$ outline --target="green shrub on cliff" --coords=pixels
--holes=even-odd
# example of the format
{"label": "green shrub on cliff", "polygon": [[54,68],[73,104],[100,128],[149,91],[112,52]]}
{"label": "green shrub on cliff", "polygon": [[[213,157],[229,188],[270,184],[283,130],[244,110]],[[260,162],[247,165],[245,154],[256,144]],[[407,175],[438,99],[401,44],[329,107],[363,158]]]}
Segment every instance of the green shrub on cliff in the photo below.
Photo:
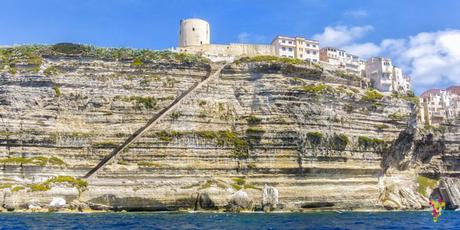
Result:
{"label": "green shrub on cliff", "polygon": [[265,130],[258,128],[253,127],[249,127],[246,131],[247,134],[261,134],[265,133]]}
{"label": "green shrub on cliff", "polygon": [[427,194],[427,188],[431,188],[432,189],[436,188],[438,181],[433,179],[428,178],[423,176],[419,176],[418,175],[417,180],[418,185],[417,192],[428,198],[429,194]]}
{"label": "green shrub on cliff", "polygon": [[55,92],[55,96],[58,97],[62,96],[61,95],[61,92],[59,86],[56,85],[52,87]]}
{"label": "green shrub on cliff", "polygon": [[154,109],[157,103],[157,99],[155,97],[149,96],[141,97],[143,96],[130,96],[128,97],[124,97],[123,100],[126,101],[130,102],[134,102],[138,105],[142,105],[147,109]]}
{"label": "green shrub on cliff", "polygon": [[144,63],[140,57],[136,57],[131,64],[132,67],[139,68],[143,66],[144,64]]}
{"label": "green shrub on cliff", "polygon": [[248,123],[249,124],[258,124],[260,123],[262,119],[254,115],[251,115],[247,117],[246,120]]}
{"label": "green shrub on cliff", "polygon": [[409,91],[405,94],[404,95],[396,91],[393,91],[392,93],[392,97],[395,98],[399,98],[407,101],[413,104],[418,105],[419,103],[419,99],[415,94],[413,91]]}
{"label": "green shrub on cliff", "polygon": [[362,98],[363,101],[374,102],[380,100],[384,98],[384,95],[382,94],[378,91],[374,89],[367,89],[363,97]]}
{"label": "green shrub on cliff", "polygon": [[51,46],[51,50],[57,53],[71,55],[77,55],[82,54],[88,51],[89,49],[89,47],[80,44],[70,43],[59,43]]}
{"label": "green shrub on cliff", "polygon": [[332,143],[331,143],[334,149],[342,151],[346,149],[347,145],[351,142],[346,134],[335,134],[332,139]]}
{"label": "green shrub on cliff", "polygon": [[317,146],[317,145],[321,144],[321,142],[323,138],[323,134],[321,132],[317,131],[315,132],[308,132],[307,134],[307,138],[309,141],[313,146]]}
{"label": "green shrub on cliff", "polygon": [[57,74],[58,72],[57,68],[55,66],[51,66],[47,68],[46,68],[43,73],[44,73],[44,75],[49,77]]}
{"label": "green shrub on cliff", "polygon": [[366,149],[369,148],[376,148],[381,147],[384,143],[385,145],[385,141],[381,139],[376,138],[372,138],[364,136],[360,136],[358,139],[358,144],[364,148]]}

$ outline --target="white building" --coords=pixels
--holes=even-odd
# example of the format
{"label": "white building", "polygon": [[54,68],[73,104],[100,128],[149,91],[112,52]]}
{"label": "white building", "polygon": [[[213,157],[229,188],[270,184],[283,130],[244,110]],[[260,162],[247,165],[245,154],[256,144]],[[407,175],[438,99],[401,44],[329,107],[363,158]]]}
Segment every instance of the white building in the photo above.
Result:
{"label": "white building", "polygon": [[296,37],[278,36],[273,39],[272,44],[274,47],[276,56],[292,58],[296,58],[309,61],[315,62],[319,62],[319,41],[314,40],[306,39],[302,37]]}
{"label": "white building", "polygon": [[421,108],[420,113],[420,117],[423,124],[430,125],[438,125],[456,119],[460,114],[460,86],[455,86],[449,88],[445,90],[437,89],[432,89],[425,92],[420,96],[420,106]]}
{"label": "white building", "polygon": [[346,51],[331,47],[325,47],[320,49],[320,60],[346,72],[360,76],[364,76],[365,66],[365,61],[360,58],[356,55],[351,54],[346,52]]}
{"label": "white building", "polygon": [[373,87],[383,92],[391,92],[395,91],[399,92],[404,93],[408,92],[411,88],[410,82],[410,78],[404,75],[403,74],[401,69],[393,66],[391,59],[387,58],[379,57],[374,57],[368,59],[365,66],[365,73],[366,77],[370,79],[372,87]]}

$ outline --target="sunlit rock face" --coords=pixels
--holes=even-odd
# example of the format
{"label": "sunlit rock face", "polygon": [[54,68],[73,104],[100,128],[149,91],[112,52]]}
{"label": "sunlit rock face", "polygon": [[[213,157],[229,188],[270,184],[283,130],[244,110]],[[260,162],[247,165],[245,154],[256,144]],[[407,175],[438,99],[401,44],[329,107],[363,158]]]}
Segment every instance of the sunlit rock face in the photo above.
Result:
{"label": "sunlit rock face", "polygon": [[136,60],[116,60],[93,57],[65,56],[44,57],[39,70],[26,65],[16,65],[17,73],[4,69],[0,76],[0,147],[2,195],[0,201],[11,210],[25,208],[33,201],[38,207],[47,207],[55,197],[61,197],[70,208],[111,210],[229,210],[229,205],[238,203],[238,210],[263,210],[264,184],[276,190],[276,206],[272,201],[268,210],[363,209],[422,209],[427,198],[417,192],[419,171],[437,177],[444,174],[446,167],[456,170],[457,155],[449,143],[438,143],[440,137],[434,136],[433,143],[422,138],[413,123],[416,118],[416,108],[406,100],[388,95],[384,96],[364,88],[360,79],[349,79],[315,65],[294,65],[283,63],[245,61],[228,64],[217,77],[180,102],[180,106],[107,165],[87,180],[87,185],[75,179],[84,175],[104,157],[156,114],[171,103],[185,91],[211,74],[219,65],[199,62],[187,62],[164,60],[134,64]]}

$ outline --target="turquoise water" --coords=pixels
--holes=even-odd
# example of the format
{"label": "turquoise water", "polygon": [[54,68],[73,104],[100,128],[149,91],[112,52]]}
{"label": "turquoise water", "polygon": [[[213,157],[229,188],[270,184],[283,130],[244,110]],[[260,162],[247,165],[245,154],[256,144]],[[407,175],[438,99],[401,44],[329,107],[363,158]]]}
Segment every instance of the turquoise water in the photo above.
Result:
{"label": "turquoise water", "polygon": [[390,212],[368,213],[357,212],[339,213],[329,212],[331,213],[276,213],[272,214],[254,213],[231,214],[227,213],[107,213],[85,214],[43,213],[39,214],[7,213],[0,214],[0,229],[460,229],[460,212],[445,212],[440,218],[440,223],[433,223],[429,212]]}

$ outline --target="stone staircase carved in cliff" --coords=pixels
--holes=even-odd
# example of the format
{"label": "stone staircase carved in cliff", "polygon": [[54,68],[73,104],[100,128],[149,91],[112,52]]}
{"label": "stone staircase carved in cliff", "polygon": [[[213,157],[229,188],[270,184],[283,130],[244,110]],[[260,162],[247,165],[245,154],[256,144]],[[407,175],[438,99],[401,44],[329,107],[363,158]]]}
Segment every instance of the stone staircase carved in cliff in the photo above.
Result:
{"label": "stone staircase carved in cliff", "polygon": [[110,162],[111,158],[112,159],[124,150],[149,130],[160,120],[166,116],[169,112],[173,110],[181,104],[179,103],[192,93],[201,87],[209,82],[209,81],[218,77],[223,69],[226,65],[220,66],[206,78],[201,81],[196,83],[186,91],[184,92],[178,97],[168,106],[163,109],[158,113],[153,116],[145,125],[137,130],[126,139],[123,143],[113,150],[110,154],[105,157],[93,168],[82,178],[88,178],[95,174],[96,172]]}

